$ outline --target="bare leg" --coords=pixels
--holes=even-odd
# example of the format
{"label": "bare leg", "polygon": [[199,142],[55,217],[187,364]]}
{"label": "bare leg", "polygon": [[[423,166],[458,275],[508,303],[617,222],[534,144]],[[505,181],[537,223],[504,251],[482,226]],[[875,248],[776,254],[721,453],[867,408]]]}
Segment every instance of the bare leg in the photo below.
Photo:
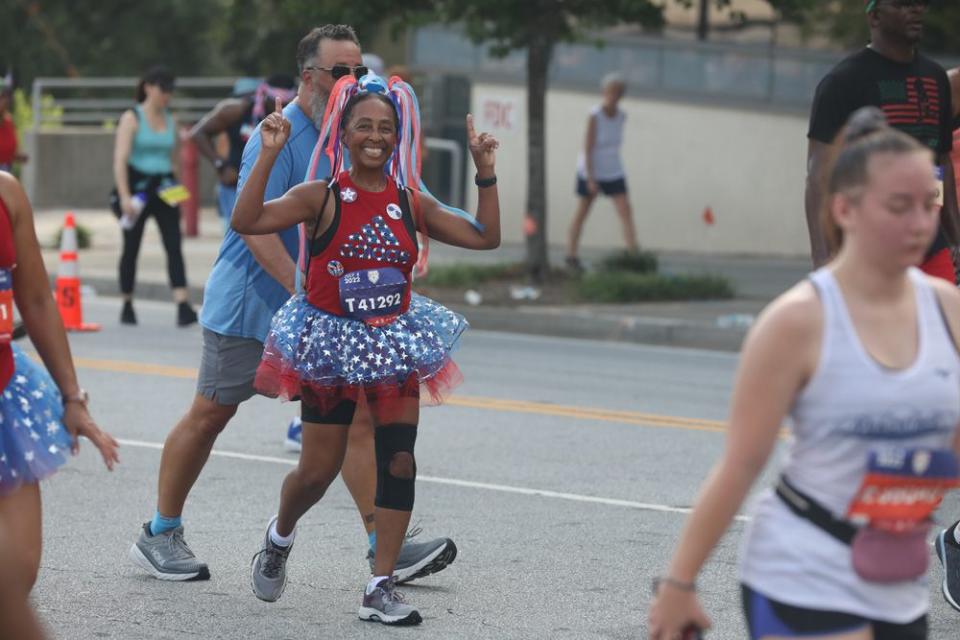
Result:
{"label": "bare leg", "polygon": [[0,523],[11,548],[17,550],[12,565],[4,565],[4,574],[10,576],[29,593],[35,583],[40,565],[42,550],[42,510],[40,489],[38,482],[23,485],[11,493],[0,497]]}
{"label": "bare leg", "polygon": [[[0,582],[0,637],[21,640],[42,640],[44,636],[41,628],[29,604],[28,597],[30,587],[10,572]],[[13,523],[6,520],[5,515],[0,517],[4,526],[0,527],[0,566],[7,568],[15,566],[19,559],[20,549],[9,534],[9,526]]]}
{"label": "bare leg", "polygon": [[[377,532],[374,568],[374,576],[392,576],[410,520],[411,512],[379,507],[375,509],[375,524]],[[390,472],[398,478],[414,477],[414,455],[404,456],[398,455],[399,460],[391,461]],[[413,398],[406,400],[397,422],[414,425],[419,423],[419,398]],[[390,428],[390,426],[379,426],[375,428]]]}
{"label": "bare leg", "polygon": [[638,247],[630,202],[626,193],[613,195],[612,200],[622,224],[624,237],[628,250],[634,253],[638,251]]}
{"label": "bare leg", "polygon": [[298,466],[286,476],[282,486],[280,504],[276,529],[280,535],[286,537],[292,534],[298,520],[315,504],[322,498],[328,488],[339,472],[344,459],[349,430],[348,426],[303,422],[302,447]]}
{"label": "bare leg", "polygon": [[189,299],[188,289],[185,287],[179,287],[172,289],[173,301],[176,303],[187,302]]}
{"label": "bare leg", "polygon": [[597,195],[594,194],[580,197],[577,208],[570,226],[568,234],[568,244],[567,257],[574,258],[578,257],[579,244],[583,226],[595,199]]}
{"label": "bare leg", "polygon": [[376,489],[377,474],[373,430],[373,421],[364,396],[361,393],[349,432],[346,451],[341,470],[341,476],[359,511],[365,531],[369,535],[374,529],[375,512],[374,500]]}
{"label": "bare leg", "polygon": [[217,437],[236,412],[238,405],[223,405],[197,394],[187,413],[170,432],[165,442],[161,459],[158,484],[158,510],[162,516],[173,517],[181,515],[187,497],[206,463]]}

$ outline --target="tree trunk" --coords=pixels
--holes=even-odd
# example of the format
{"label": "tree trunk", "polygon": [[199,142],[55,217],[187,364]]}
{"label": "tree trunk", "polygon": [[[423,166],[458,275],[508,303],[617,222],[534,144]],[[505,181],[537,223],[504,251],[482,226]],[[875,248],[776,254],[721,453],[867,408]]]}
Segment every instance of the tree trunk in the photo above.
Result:
{"label": "tree trunk", "polygon": [[529,276],[534,283],[541,283],[549,271],[547,244],[546,163],[545,116],[547,74],[554,44],[547,35],[539,35],[530,41],[527,51],[528,162],[527,224],[525,228],[527,233],[527,261]]}
{"label": "tree trunk", "polygon": [[699,5],[699,10],[697,32],[697,39],[700,41],[705,41],[708,39],[709,31],[709,0],[700,0]]}

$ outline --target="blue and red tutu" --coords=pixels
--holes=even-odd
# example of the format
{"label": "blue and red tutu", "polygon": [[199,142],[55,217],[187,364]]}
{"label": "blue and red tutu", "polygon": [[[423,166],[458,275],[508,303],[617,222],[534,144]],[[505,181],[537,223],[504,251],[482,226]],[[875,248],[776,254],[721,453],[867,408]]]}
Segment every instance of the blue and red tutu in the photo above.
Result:
{"label": "blue and red tutu", "polygon": [[462,375],[450,356],[460,337],[469,325],[464,317],[429,299],[414,293],[407,311],[390,324],[377,327],[355,319],[330,314],[310,304],[303,294],[292,297],[274,316],[255,381],[256,389],[265,395],[287,399],[301,399],[325,413],[345,400],[356,401],[363,394],[382,418],[397,399],[420,397],[425,404],[440,404],[451,389],[462,382]]}
{"label": "blue and red tutu", "polygon": [[71,439],[63,424],[63,405],[59,389],[44,368],[30,359],[17,346],[12,345],[15,370],[9,382],[0,394],[0,495],[12,492],[23,484],[34,483],[47,478],[66,462],[71,446]]}

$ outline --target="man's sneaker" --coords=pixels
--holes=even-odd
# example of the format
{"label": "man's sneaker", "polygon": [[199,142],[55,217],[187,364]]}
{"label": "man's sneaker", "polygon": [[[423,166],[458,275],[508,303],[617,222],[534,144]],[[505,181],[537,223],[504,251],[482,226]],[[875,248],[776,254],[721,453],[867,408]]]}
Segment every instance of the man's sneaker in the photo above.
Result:
{"label": "man's sneaker", "polygon": [[954,527],[949,527],[940,532],[935,541],[936,553],[943,566],[944,574],[942,585],[942,592],[945,599],[954,609],[960,610],[960,572],[960,546],[955,541],[947,538],[953,536]]}
{"label": "man's sneaker", "polygon": [[290,421],[285,441],[285,447],[287,451],[300,453],[302,446],[302,421],[300,417],[295,417]]}
{"label": "man's sneaker", "polygon": [[[457,553],[457,547],[450,538],[440,538],[420,543],[411,540],[421,531],[418,527],[408,534],[400,551],[393,575],[394,580],[398,584],[409,582],[441,571],[455,560]],[[366,555],[372,573],[374,565],[374,552],[371,548]]]}
{"label": "man's sneaker", "polygon": [[371,593],[365,593],[362,604],[358,612],[359,619],[366,621],[374,621],[389,625],[403,626],[416,625],[423,621],[417,608],[405,602],[402,594],[395,589],[396,581],[392,577],[380,582]]}
{"label": "man's sneaker", "polygon": [[278,517],[274,516],[268,525],[261,550],[252,559],[252,585],[253,591],[257,598],[269,602],[274,602],[279,599],[285,588],[287,579],[285,565],[292,546],[284,547],[274,544],[270,537],[270,531]]}
{"label": "man's sneaker", "polygon": [[136,564],[158,579],[170,581],[189,581],[208,580],[210,576],[207,565],[199,561],[184,540],[184,530],[182,526],[156,535],[151,534],[149,521],[143,525],[138,541],[130,548],[129,557]]}

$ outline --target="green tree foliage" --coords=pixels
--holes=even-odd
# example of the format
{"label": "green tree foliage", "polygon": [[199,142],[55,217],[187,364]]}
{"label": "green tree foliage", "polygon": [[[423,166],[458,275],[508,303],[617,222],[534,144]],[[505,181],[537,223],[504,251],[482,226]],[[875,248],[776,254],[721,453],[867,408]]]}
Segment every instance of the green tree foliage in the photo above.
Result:
{"label": "green tree foliage", "polygon": [[209,32],[223,9],[217,1],[167,0],[160,2],[142,2],[138,0],[100,0],[80,3],[75,0],[0,0],[0,65],[13,69],[22,86],[40,75],[84,75],[88,76],[137,75],[150,65],[162,63],[183,74],[214,68]]}
{"label": "green tree foliage", "polygon": [[513,50],[524,50],[527,54],[528,190],[525,214],[532,220],[534,232],[528,237],[527,248],[528,266],[533,280],[541,280],[549,271],[547,244],[545,108],[546,104],[547,74],[554,49],[558,43],[586,38],[591,30],[615,24],[635,23],[652,29],[663,26],[662,6],[649,0],[486,0],[479,2],[472,0],[425,0],[418,2],[408,2],[400,17],[408,20],[426,12],[443,21],[463,23],[468,36],[475,42],[489,44],[492,55],[503,56]]}
{"label": "green tree foliage", "polygon": [[238,73],[253,75],[265,75],[275,72],[293,72],[297,43],[312,27],[327,23],[350,24],[355,28],[362,43],[370,40],[382,19],[400,14],[402,3],[373,0],[358,2],[346,2],[342,0],[225,0],[224,18],[218,26],[215,40],[222,43],[223,54],[231,69]]}
{"label": "green tree foliage", "polygon": [[[864,45],[869,41],[869,32],[863,4],[860,0],[840,2],[829,0],[768,0],[780,13],[782,18],[800,24],[807,35],[826,35],[840,47],[853,49]],[[951,55],[960,55],[960,40],[957,36],[960,31],[960,4],[952,0],[932,0],[925,22],[925,34],[921,46],[927,52]]]}

